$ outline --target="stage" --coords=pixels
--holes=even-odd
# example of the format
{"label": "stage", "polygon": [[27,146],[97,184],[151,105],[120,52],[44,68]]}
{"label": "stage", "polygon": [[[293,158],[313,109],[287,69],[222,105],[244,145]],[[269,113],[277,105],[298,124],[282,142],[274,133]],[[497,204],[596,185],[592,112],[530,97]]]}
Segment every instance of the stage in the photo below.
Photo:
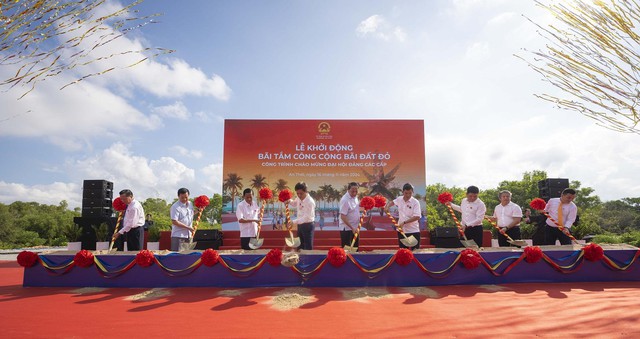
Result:
{"label": "stage", "polygon": [[475,285],[523,283],[640,281],[640,270],[636,259],[640,254],[638,248],[627,245],[592,245],[584,247],[576,245],[528,247],[524,249],[512,248],[486,248],[477,252],[463,249],[422,249],[414,252],[389,250],[349,254],[336,247],[328,251],[304,251],[299,253],[299,262],[293,268],[280,265],[281,254],[279,250],[259,250],[246,253],[240,250],[219,252],[213,250],[178,253],[163,251],[120,252],[112,255],[94,253],[87,251],[25,255],[17,261],[25,266],[23,287],[199,287],[245,288],[254,287],[346,287],[391,286],[403,287],[447,285]]}

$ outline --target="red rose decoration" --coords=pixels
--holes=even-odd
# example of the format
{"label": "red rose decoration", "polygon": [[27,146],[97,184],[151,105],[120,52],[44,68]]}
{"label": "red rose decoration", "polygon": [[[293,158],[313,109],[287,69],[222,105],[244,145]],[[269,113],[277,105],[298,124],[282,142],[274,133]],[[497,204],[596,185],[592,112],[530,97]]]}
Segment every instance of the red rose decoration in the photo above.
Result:
{"label": "red rose decoration", "polygon": [[449,192],[444,192],[440,194],[439,194],[438,198],[437,198],[440,203],[445,204],[448,202],[454,201],[453,200],[453,195]]}
{"label": "red rose decoration", "polygon": [[282,257],[283,259],[283,254],[281,250],[276,248],[269,251],[266,256],[266,261],[272,266],[277,266],[281,265]]}
{"label": "red rose decoration", "polygon": [[112,204],[113,208],[115,211],[120,212],[124,211],[127,207],[127,205],[122,201],[120,197],[118,197],[114,199]]}
{"label": "red rose decoration", "polygon": [[286,189],[285,189],[281,191],[280,190],[278,198],[280,202],[285,202],[291,199],[292,197],[292,193],[290,190]]}
{"label": "red rose decoration", "polygon": [[327,258],[328,258],[329,263],[335,267],[339,267],[341,266],[346,262],[347,256],[343,248],[336,247],[332,247],[328,252]]}
{"label": "red rose decoration", "polygon": [[259,190],[259,196],[261,200],[269,200],[273,198],[273,193],[271,189],[267,187],[265,187]]}
{"label": "red rose decoration", "polygon": [[530,207],[536,210],[544,210],[546,206],[546,202],[542,199],[540,198],[534,198],[530,203]]}
{"label": "red rose decoration", "polygon": [[375,202],[373,198],[369,196],[365,196],[360,202],[360,207],[362,207],[366,210],[370,210],[374,208],[375,204]]}
{"label": "red rose decoration", "polygon": [[28,251],[23,251],[18,254],[17,259],[18,264],[23,267],[31,267],[35,265],[38,259],[38,254],[34,252]]}
{"label": "red rose decoration", "polygon": [[475,250],[471,249],[465,249],[460,253],[461,255],[460,260],[466,269],[473,269],[477,268],[480,264],[481,262],[481,258],[479,254]]}
{"label": "red rose decoration", "polygon": [[524,248],[525,260],[529,263],[535,263],[539,261],[541,259],[543,254],[541,248],[537,246],[528,246]]}
{"label": "red rose decoration", "polygon": [[395,261],[398,265],[402,266],[406,266],[414,260],[414,256],[412,252],[408,249],[404,248],[402,248],[397,251]]}
{"label": "red rose decoration", "polygon": [[205,195],[203,195],[196,197],[194,200],[194,204],[197,208],[202,209],[207,208],[205,207],[209,206],[210,202],[209,198]]}
{"label": "red rose decoration", "polygon": [[215,250],[209,248],[204,251],[203,252],[201,256],[201,260],[204,265],[208,267],[211,267],[217,264],[219,260],[219,253]]}
{"label": "red rose decoration", "polygon": [[590,261],[598,261],[604,258],[604,252],[602,248],[602,247],[597,244],[593,243],[591,243],[583,248],[585,260],[586,259]]}
{"label": "red rose decoration", "polygon": [[153,252],[152,252],[148,250],[141,250],[136,256],[136,264],[142,267],[148,267],[153,264],[155,258]]}
{"label": "red rose decoration", "polygon": [[386,198],[384,196],[380,195],[377,195],[373,197],[375,205],[375,207],[380,208],[385,207],[387,202]]}
{"label": "red rose decoration", "polygon": [[77,252],[75,255],[73,260],[75,265],[79,267],[84,267],[82,268],[90,267],[94,262],[94,257],[93,253],[87,250],[83,249],[83,250]]}

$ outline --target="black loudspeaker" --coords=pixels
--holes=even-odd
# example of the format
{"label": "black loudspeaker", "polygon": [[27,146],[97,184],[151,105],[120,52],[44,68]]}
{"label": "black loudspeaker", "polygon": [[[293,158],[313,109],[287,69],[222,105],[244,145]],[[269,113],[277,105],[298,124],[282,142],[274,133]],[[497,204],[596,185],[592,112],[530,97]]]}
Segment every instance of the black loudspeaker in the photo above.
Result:
{"label": "black loudspeaker", "polygon": [[197,230],[194,236],[194,241],[208,241],[221,240],[223,237],[223,232],[219,230]]}
{"label": "black loudspeaker", "polygon": [[457,227],[436,227],[432,239],[432,243],[438,248],[458,248],[463,247],[459,239],[459,232]]}
{"label": "black loudspeaker", "polygon": [[113,183],[105,180],[84,180],[83,184],[82,217],[106,217],[111,216],[112,212]]}
{"label": "black loudspeaker", "polygon": [[538,182],[539,193],[539,197],[547,201],[551,198],[556,198],[560,197],[563,190],[569,187],[569,179],[559,178],[547,178]]}
{"label": "black loudspeaker", "polygon": [[435,230],[435,237],[444,238],[458,238],[458,231],[457,227],[436,227]]}

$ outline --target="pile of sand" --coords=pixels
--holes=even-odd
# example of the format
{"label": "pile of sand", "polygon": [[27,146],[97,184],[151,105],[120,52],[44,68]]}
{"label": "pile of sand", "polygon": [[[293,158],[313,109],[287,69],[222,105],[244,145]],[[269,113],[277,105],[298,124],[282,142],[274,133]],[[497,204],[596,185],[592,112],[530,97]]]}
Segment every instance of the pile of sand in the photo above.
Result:
{"label": "pile of sand", "polygon": [[83,287],[85,288],[80,288],[72,290],[71,293],[78,294],[93,294],[102,292],[106,290],[106,288],[92,287]]}
{"label": "pile of sand", "polygon": [[271,308],[282,311],[287,311],[301,307],[303,305],[316,301],[316,298],[312,296],[309,289],[301,288],[286,288],[278,292],[277,292],[270,302]]}
{"label": "pile of sand", "polygon": [[141,293],[129,296],[123,299],[129,301],[149,301],[158,299],[172,295],[172,293],[170,290],[163,288],[153,288],[155,289],[148,290]]}
{"label": "pile of sand", "polygon": [[424,296],[424,297],[436,299],[440,296],[438,292],[430,288],[424,287],[406,287],[401,289],[403,291],[409,294],[416,296]]}
{"label": "pile of sand", "polygon": [[393,296],[386,288],[380,287],[369,287],[365,288],[351,288],[341,289],[344,299],[349,300],[366,303],[372,300],[376,300],[386,298],[392,298]]}
{"label": "pile of sand", "polygon": [[225,297],[236,297],[241,295],[245,293],[248,290],[231,289],[229,290],[224,290],[217,292],[218,296]]}

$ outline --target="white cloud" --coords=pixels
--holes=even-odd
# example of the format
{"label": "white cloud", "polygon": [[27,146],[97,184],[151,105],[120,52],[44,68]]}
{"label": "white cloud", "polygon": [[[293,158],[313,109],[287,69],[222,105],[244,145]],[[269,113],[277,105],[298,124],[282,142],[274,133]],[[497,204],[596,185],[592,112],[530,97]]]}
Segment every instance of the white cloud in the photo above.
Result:
{"label": "white cloud", "polygon": [[176,101],[174,104],[162,106],[155,107],[151,110],[155,113],[158,113],[161,117],[173,118],[181,120],[187,120],[191,115],[186,107],[182,101]]}
{"label": "white cloud", "polygon": [[363,38],[369,36],[386,41],[394,39],[400,42],[405,42],[407,38],[407,35],[404,29],[399,26],[395,26],[382,16],[377,14],[371,16],[359,23],[356,29],[357,36]]}
{"label": "white cloud", "polygon": [[202,151],[196,150],[190,150],[182,146],[177,145],[169,148],[169,150],[181,156],[185,157],[198,159],[202,158],[203,154]]}
{"label": "white cloud", "polygon": [[223,167],[222,163],[213,163],[201,169],[201,171],[205,177],[204,187],[207,191],[215,193],[221,193],[222,189],[222,177]]}
{"label": "white cloud", "polygon": [[0,202],[9,204],[16,201],[33,202],[34,201],[39,203],[57,205],[63,200],[67,201],[70,208],[81,207],[81,187],[77,184],[57,182],[45,185],[27,185],[16,183],[8,183],[4,181],[0,181]]}
{"label": "white cloud", "polygon": [[484,42],[475,42],[467,48],[465,55],[467,59],[476,60],[481,60],[485,59],[490,56],[491,52],[488,43]]}
{"label": "white cloud", "polygon": [[175,195],[175,190],[180,187],[187,187],[195,183],[195,171],[183,164],[170,157],[150,160],[143,156],[133,154],[127,145],[120,143],[115,143],[100,153],[84,159],[69,161],[66,166],[71,171],[79,178],[104,179],[114,182],[115,191],[125,188],[130,188],[138,196],[143,198],[154,197],[170,199]]}

